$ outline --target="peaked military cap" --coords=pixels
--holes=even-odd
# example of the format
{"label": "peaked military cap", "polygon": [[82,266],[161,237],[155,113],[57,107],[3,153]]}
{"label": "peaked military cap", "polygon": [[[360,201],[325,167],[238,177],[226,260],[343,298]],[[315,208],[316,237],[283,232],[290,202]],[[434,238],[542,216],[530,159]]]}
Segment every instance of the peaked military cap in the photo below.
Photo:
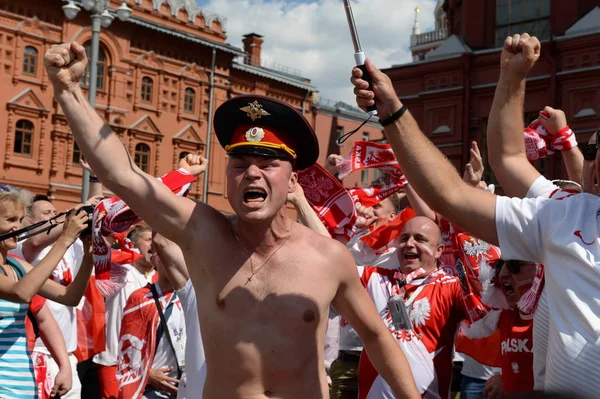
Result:
{"label": "peaked military cap", "polygon": [[283,102],[269,97],[256,95],[242,95],[233,98],[222,104],[216,111],[214,117],[214,123],[215,133],[221,145],[229,155],[256,155],[260,156],[282,158],[290,160],[296,170],[308,168],[316,162],[319,152],[317,137],[307,120],[298,110]]}

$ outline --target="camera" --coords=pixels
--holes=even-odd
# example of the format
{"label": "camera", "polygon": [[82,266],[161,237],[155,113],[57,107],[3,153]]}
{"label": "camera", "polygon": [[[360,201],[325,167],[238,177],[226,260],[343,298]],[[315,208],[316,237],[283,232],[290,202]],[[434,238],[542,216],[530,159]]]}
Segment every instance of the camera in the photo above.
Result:
{"label": "camera", "polygon": [[87,223],[87,227],[81,232],[80,236],[81,238],[85,238],[91,236],[92,230],[92,221],[94,209],[94,206],[90,205],[85,205],[87,206],[83,206],[77,210],[77,215],[81,213],[81,212],[85,212],[88,216],[89,219]]}

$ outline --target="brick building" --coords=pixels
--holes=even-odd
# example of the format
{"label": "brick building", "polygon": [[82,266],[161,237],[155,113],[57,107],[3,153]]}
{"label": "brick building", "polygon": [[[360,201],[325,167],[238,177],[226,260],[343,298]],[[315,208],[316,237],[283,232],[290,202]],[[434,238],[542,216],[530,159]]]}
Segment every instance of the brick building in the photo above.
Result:
{"label": "brick building", "polygon": [[[192,0],[126,0],[127,5],[134,10],[132,15],[125,23],[116,19],[100,32],[96,108],[118,134],[137,164],[148,173],[160,175],[175,167],[179,159],[188,152],[200,152],[210,158],[207,193],[201,180],[192,188],[191,197],[206,198],[211,205],[226,213],[230,211],[225,192],[225,155],[212,131],[210,113],[231,96],[247,93],[267,95],[288,102],[304,113],[315,128],[322,144],[320,162],[324,162],[328,147],[345,154],[353,140],[364,137],[381,139],[381,127],[372,121],[343,148],[328,145],[340,131],[354,129],[365,116],[350,106],[331,106],[324,100],[317,102],[317,89],[297,71],[275,64],[266,64],[261,59],[262,36],[252,33],[244,36],[242,49],[227,43],[226,27],[222,17],[208,14]],[[6,145],[0,147],[0,156],[3,160],[0,181],[52,196],[59,209],[80,201],[82,169],[77,165],[80,155],[64,116],[54,100],[43,66],[43,55],[51,45],[74,40],[89,46],[91,35],[90,14],[83,10],[72,21],[64,17],[61,0],[0,0],[0,103],[7,107],[0,114],[1,137]],[[369,180],[363,176],[350,176],[345,183],[350,186]],[[119,7],[123,0],[107,0],[111,9]]]}
{"label": "brick building", "polygon": [[[526,31],[538,37],[542,43],[542,56],[528,78],[525,105],[525,121],[530,122],[546,104],[564,110],[570,125],[577,134],[578,143],[584,143],[600,125],[600,3],[596,0],[439,0],[435,10],[436,30],[420,33],[417,11],[411,41],[413,60],[410,64],[395,65],[384,71],[392,78],[397,93],[416,118],[423,130],[460,170],[468,160],[470,141],[477,140],[485,148],[485,131],[499,71],[499,57],[503,40],[507,35]],[[535,165],[549,177],[567,177],[559,155],[553,155]]]}

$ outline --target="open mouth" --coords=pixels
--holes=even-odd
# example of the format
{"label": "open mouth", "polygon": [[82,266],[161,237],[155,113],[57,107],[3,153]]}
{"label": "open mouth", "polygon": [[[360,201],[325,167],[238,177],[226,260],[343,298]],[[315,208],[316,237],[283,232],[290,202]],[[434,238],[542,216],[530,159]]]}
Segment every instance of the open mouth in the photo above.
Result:
{"label": "open mouth", "polygon": [[410,260],[418,259],[419,258],[418,254],[414,253],[405,253],[404,256],[405,259]]}
{"label": "open mouth", "polygon": [[515,293],[512,285],[508,283],[502,283],[502,290],[504,294],[507,298],[512,296]]}
{"label": "open mouth", "polygon": [[267,197],[266,191],[261,188],[248,188],[244,190],[243,198],[245,203],[261,203],[265,201]]}

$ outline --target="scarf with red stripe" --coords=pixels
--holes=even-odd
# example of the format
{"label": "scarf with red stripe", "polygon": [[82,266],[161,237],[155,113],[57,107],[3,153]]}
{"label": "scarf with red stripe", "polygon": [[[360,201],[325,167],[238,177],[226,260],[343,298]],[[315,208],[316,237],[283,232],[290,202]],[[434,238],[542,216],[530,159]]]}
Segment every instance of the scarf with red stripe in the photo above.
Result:
{"label": "scarf with red stripe", "polygon": [[354,204],[349,194],[339,181],[324,168],[320,164],[316,164],[304,170],[298,172],[298,184],[300,184],[309,203],[329,231],[349,225],[353,226],[356,217]]}
{"label": "scarf with red stripe", "polygon": [[[116,378],[119,385],[119,398],[134,399],[142,398],[149,376],[149,372],[155,356],[156,344],[156,335],[160,322],[159,314],[149,286],[148,285],[132,293],[124,308],[119,339],[119,350],[116,371]],[[161,307],[165,310],[170,302],[177,299],[173,291],[165,293],[159,291]]]}
{"label": "scarf with red stripe", "polygon": [[[103,237],[116,233],[124,232],[135,224],[141,222],[140,218],[134,213],[124,201],[117,197],[111,197],[100,202],[96,207],[93,215],[92,234],[93,246],[92,250],[96,277],[96,285],[103,296],[108,297],[112,296],[124,286],[127,269],[121,265],[111,260],[111,250]],[[158,179],[170,189],[175,195],[186,196],[196,178],[184,169],[172,171]]]}
{"label": "scarf with red stripe", "polygon": [[539,119],[549,119],[549,115],[546,111],[541,111],[540,116],[527,127],[524,132],[526,153],[528,160],[532,162],[552,154],[556,151],[562,151],[571,149],[578,145],[574,132],[567,126],[563,127],[561,130],[554,134],[550,134],[541,123]]}
{"label": "scarf with red stripe", "polygon": [[412,209],[407,207],[397,216],[390,222],[379,227],[373,231],[363,235],[356,235],[348,242],[347,246],[355,259],[357,265],[369,265],[392,270],[399,269],[400,266],[397,254],[398,240],[405,223],[416,215]]}
{"label": "scarf with red stripe", "polygon": [[298,179],[307,199],[329,231],[335,234],[344,234],[348,240],[355,234],[352,227],[356,221],[355,204],[360,204],[366,207],[372,207],[402,189],[407,182],[400,170],[390,145],[359,141],[354,144],[349,156],[338,166],[339,178],[343,178],[353,171],[370,168],[376,168],[386,175],[385,183],[368,187],[357,187],[347,190],[342,185],[339,180],[321,166],[317,164],[298,173]]}
{"label": "scarf with red stripe", "polygon": [[365,141],[357,141],[354,145],[350,152],[349,156],[342,161],[338,167],[339,171],[339,178],[342,179],[351,173],[360,170],[368,168],[376,168],[391,174],[401,175],[399,165],[395,157],[394,153],[389,144],[382,144]]}

